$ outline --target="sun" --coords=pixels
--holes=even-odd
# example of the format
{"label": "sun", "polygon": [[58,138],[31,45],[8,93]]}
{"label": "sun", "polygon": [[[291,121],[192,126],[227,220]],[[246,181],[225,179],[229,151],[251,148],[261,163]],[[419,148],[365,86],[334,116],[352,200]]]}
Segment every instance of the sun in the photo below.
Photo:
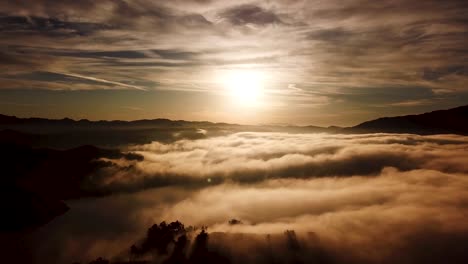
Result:
{"label": "sun", "polygon": [[224,87],[227,91],[235,103],[246,106],[253,106],[258,105],[260,99],[264,92],[265,75],[260,71],[243,69],[241,70],[233,70],[228,72],[223,76],[222,81]]}

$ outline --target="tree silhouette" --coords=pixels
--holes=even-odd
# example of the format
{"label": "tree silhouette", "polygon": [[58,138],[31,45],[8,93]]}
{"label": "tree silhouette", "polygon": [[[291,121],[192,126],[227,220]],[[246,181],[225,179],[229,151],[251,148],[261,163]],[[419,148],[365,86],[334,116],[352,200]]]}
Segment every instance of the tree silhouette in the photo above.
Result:
{"label": "tree silhouette", "polygon": [[231,263],[227,257],[221,255],[217,252],[210,251],[208,248],[208,240],[209,236],[206,230],[205,226],[197,236],[194,243],[191,256],[190,256],[189,260],[191,264],[226,264]]}
{"label": "tree silhouette", "polygon": [[178,236],[185,235],[186,232],[184,226],[181,222],[177,221],[171,223],[167,226],[166,222],[161,222],[159,225],[155,224],[148,229],[146,238],[143,242],[139,248],[137,245],[132,245],[130,248],[130,253],[134,256],[138,256],[143,255],[149,253],[155,253],[160,255],[164,255],[168,254],[168,246],[172,243],[176,243],[176,239]]}
{"label": "tree silhouette", "polygon": [[105,259],[104,259],[101,257],[100,257],[95,260],[90,262],[89,264],[110,264],[109,260]]}

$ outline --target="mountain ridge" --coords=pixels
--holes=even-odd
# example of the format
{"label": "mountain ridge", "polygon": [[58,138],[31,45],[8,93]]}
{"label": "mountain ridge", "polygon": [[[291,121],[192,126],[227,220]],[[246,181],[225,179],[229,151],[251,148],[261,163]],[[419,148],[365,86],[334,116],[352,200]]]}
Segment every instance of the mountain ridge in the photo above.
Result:
{"label": "mountain ridge", "polygon": [[233,124],[222,122],[198,121],[174,120],[164,118],[146,119],[142,119],[129,121],[117,120],[107,120],[91,121],[87,119],[74,120],[69,118],[57,119],[40,118],[36,117],[26,118],[22,118],[0,114],[0,129],[15,129],[15,127],[30,126],[71,127],[94,128],[113,128],[117,127],[130,128],[134,127],[138,128],[145,127],[186,127],[195,125],[202,127],[222,126],[253,128],[263,127],[268,128],[306,130],[310,129],[316,132],[349,133],[373,133],[377,132],[398,133],[432,134],[443,133],[468,134],[468,104],[450,109],[438,110],[423,113],[390,117],[383,117],[363,122],[355,126],[347,127],[332,126],[324,127],[312,125],[301,126],[291,125],[251,125]]}
{"label": "mountain ridge", "polygon": [[444,134],[448,133],[453,134],[468,134],[468,105],[467,105],[454,108],[441,110],[437,110],[420,114],[416,114],[400,116],[379,118],[361,123],[353,127],[343,129],[344,132],[376,132],[399,133],[432,134]]}

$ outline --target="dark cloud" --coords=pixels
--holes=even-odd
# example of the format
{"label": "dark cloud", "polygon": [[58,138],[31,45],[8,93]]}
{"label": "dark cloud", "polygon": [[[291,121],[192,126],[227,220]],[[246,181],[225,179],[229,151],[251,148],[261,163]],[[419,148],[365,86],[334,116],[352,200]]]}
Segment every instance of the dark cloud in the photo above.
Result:
{"label": "dark cloud", "polygon": [[[35,72],[28,73],[9,76],[3,76],[10,79],[28,80],[44,82],[50,82],[66,84],[73,83],[95,84],[99,84],[99,81],[88,80],[63,74],[51,72],[43,72],[39,71]],[[112,86],[110,83],[106,85]]]}
{"label": "dark cloud", "polygon": [[136,1],[131,3],[123,1],[117,1],[115,7],[114,12],[111,18],[111,23],[119,24],[124,27],[129,25],[136,26],[137,30],[140,30],[142,25],[138,22],[142,20],[152,25],[144,25],[143,28],[157,29],[162,31],[175,30],[175,27],[179,26],[193,28],[206,27],[211,25],[211,22],[206,19],[203,15],[190,12],[181,12],[169,7],[164,6],[159,3],[155,3],[147,1]]}
{"label": "dark cloud", "polygon": [[353,32],[350,32],[345,30],[341,28],[336,28],[334,29],[322,29],[311,32],[307,34],[307,38],[311,40],[318,40],[328,42],[332,42],[337,43],[342,42],[347,40],[354,35]]}
{"label": "dark cloud", "polygon": [[394,1],[384,1],[376,2],[368,0],[359,0],[355,1],[352,1],[338,5],[333,4],[327,5],[317,6],[313,15],[324,18],[343,20],[355,17],[359,17],[363,16],[369,18],[377,18],[380,16],[384,16],[383,18],[396,13],[402,16],[402,17],[409,14],[430,14],[435,10],[442,10],[445,12],[449,12],[457,18],[462,18],[463,14],[463,9],[468,7],[465,1],[461,0],[449,1],[442,2],[435,0],[420,2],[412,2],[410,3],[402,0]]}
{"label": "dark cloud", "polygon": [[17,71],[28,71],[37,69],[41,67],[41,64],[33,59],[39,57],[39,56],[26,57],[22,56],[23,54],[12,51],[6,49],[0,53],[0,58],[2,62],[0,65],[0,69],[2,69],[6,72],[13,73]]}
{"label": "dark cloud", "polygon": [[423,78],[429,81],[436,81],[445,76],[450,75],[468,75],[468,65],[452,65],[454,66],[449,66],[441,68],[435,69],[427,68],[423,70]]}
{"label": "dark cloud", "polygon": [[[0,6],[4,13],[20,14],[28,16],[46,16],[53,17],[68,16],[76,12],[82,14],[88,11],[92,11],[101,4],[91,0],[78,0],[80,1],[67,0],[58,2],[51,0],[25,1],[19,0],[12,0],[14,1],[3,2]],[[112,1],[101,1],[105,6],[106,2],[108,3]]]}
{"label": "dark cloud", "polygon": [[190,27],[200,27],[211,26],[212,24],[211,22],[206,19],[203,15],[197,14],[190,14],[188,15],[184,15],[176,19],[179,21],[184,25]]}
{"label": "dark cloud", "polygon": [[48,35],[52,37],[62,36],[87,35],[92,33],[98,30],[111,29],[111,27],[103,24],[80,22],[69,22],[53,18],[29,17],[21,16],[2,16],[0,19],[0,33],[17,34],[24,34],[39,33]]}
{"label": "dark cloud", "polygon": [[109,58],[132,59],[155,58],[169,59],[174,60],[188,60],[192,59],[198,55],[198,53],[178,50],[173,50],[169,49],[165,50],[156,50],[151,49],[147,50],[127,50],[105,51],[50,51],[50,53],[59,56],[67,56],[89,58]]}
{"label": "dark cloud", "polygon": [[258,6],[249,4],[246,4],[232,7],[220,13],[219,16],[227,20],[231,23],[235,25],[243,25],[250,24],[257,25],[280,24],[282,23],[281,19],[273,12],[269,10],[264,9]]}

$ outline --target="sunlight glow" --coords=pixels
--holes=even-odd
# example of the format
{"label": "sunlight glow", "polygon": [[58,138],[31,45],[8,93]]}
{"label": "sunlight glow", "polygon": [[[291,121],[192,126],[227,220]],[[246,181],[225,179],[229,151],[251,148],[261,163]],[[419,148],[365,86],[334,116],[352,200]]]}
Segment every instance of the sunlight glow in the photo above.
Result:
{"label": "sunlight glow", "polygon": [[259,71],[253,70],[234,70],[227,73],[223,76],[222,81],[223,86],[228,92],[231,96],[235,103],[246,106],[254,106],[259,104],[259,100],[262,96],[264,92],[265,77],[263,73]]}

